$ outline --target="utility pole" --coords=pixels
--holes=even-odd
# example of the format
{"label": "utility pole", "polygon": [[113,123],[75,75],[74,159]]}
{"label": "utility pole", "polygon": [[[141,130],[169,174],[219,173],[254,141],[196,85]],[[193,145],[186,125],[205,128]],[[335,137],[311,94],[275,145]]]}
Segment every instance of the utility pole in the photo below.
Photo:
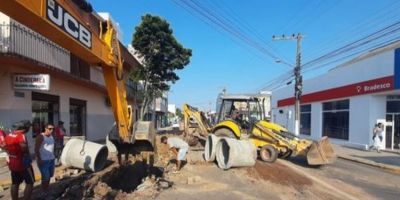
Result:
{"label": "utility pole", "polygon": [[273,40],[297,40],[296,62],[296,66],[294,67],[295,85],[294,91],[295,91],[294,95],[295,99],[295,131],[294,129],[295,135],[299,135],[300,133],[300,102],[302,91],[302,86],[301,65],[301,41],[303,37],[304,36],[300,34],[302,33],[298,33],[297,35],[293,34],[293,35],[288,37],[284,35],[276,37],[277,36],[273,36]]}

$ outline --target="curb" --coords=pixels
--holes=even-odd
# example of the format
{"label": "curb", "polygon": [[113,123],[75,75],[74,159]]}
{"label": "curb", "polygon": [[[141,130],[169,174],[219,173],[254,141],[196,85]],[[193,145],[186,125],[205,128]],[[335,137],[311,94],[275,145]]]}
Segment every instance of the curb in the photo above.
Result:
{"label": "curb", "polygon": [[359,163],[367,165],[374,167],[380,168],[394,173],[400,174],[400,167],[386,164],[378,163],[377,163],[373,161],[369,161],[367,160],[354,158],[349,156],[341,155],[337,155],[337,157],[342,159]]}
{"label": "curb", "polygon": [[381,151],[388,153],[397,154],[399,154],[400,156],[400,151],[395,151],[382,149]]}

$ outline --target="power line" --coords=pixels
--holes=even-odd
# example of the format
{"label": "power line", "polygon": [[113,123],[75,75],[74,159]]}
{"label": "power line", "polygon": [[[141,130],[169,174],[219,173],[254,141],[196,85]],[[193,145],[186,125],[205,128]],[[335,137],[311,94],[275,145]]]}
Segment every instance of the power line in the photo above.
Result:
{"label": "power line", "polygon": [[[393,24],[375,32],[335,50],[334,50],[329,53],[312,60],[308,62],[303,65],[304,69],[304,73],[324,67],[343,60],[348,59],[364,52],[391,42],[398,40],[400,37],[393,35],[399,32],[400,28],[400,21]],[[275,89],[281,86],[283,81],[281,81],[274,79],[266,85],[268,88]],[[281,78],[286,74],[292,73],[289,70],[288,72],[277,78]],[[389,38],[383,42],[376,44],[378,42],[385,39],[385,38]],[[372,48],[366,45],[372,45]]]}
{"label": "power line", "polygon": [[201,4],[193,0],[173,0],[178,6],[185,8],[185,10],[189,9],[197,14],[196,16],[200,16],[204,19],[210,22],[230,35],[238,39],[249,46],[258,51],[263,55],[265,55],[275,60],[284,60],[279,58],[276,54],[266,47],[246,34],[244,32],[242,28],[232,23],[232,21],[205,7]]}

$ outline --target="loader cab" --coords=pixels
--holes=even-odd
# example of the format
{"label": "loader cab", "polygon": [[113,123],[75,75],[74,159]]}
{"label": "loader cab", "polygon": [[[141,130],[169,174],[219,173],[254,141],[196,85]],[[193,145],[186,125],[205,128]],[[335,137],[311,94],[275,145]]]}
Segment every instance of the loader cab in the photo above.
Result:
{"label": "loader cab", "polygon": [[222,102],[217,117],[217,123],[228,120],[233,121],[240,126],[241,131],[245,132],[249,132],[255,123],[265,118],[264,113],[262,109],[263,107],[260,102],[258,98],[254,97],[237,95],[235,96],[226,96],[222,97]]}

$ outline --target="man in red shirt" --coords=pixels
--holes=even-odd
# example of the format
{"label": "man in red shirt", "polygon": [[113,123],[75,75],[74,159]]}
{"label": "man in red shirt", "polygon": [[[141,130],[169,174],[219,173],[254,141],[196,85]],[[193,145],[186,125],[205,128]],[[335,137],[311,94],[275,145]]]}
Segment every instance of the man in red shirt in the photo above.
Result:
{"label": "man in red shirt", "polygon": [[11,196],[13,200],[17,200],[18,198],[19,185],[25,180],[26,186],[24,192],[24,199],[30,199],[32,191],[34,180],[33,167],[32,169],[31,163],[28,146],[24,135],[29,129],[31,125],[28,120],[24,120],[13,124],[14,131],[6,136],[5,139],[6,149],[8,153],[9,157],[9,161],[8,165],[11,172],[12,185],[11,188]]}

